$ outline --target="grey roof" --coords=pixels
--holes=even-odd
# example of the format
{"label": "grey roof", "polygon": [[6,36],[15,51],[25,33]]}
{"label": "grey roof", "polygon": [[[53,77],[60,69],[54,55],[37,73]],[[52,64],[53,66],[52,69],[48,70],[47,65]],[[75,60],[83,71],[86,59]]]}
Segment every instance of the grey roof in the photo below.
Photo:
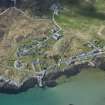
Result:
{"label": "grey roof", "polygon": [[41,62],[36,61],[32,61],[32,64],[36,65],[34,64],[39,64]]}
{"label": "grey roof", "polygon": [[50,8],[50,10],[54,10],[52,11],[56,10],[60,10],[61,8],[61,7],[60,3],[53,3]]}
{"label": "grey roof", "polygon": [[60,39],[62,35],[58,33],[54,33],[52,36],[52,38],[56,40]]}
{"label": "grey roof", "polygon": [[19,68],[23,67],[22,63],[18,60],[17,59],[14,63],[14,67],[17,69],[21,69]]}
{"label": "grey roof", "polygon": [[53,4],[50,9],[53,10],[58,9],[58,6],[55,4]]}

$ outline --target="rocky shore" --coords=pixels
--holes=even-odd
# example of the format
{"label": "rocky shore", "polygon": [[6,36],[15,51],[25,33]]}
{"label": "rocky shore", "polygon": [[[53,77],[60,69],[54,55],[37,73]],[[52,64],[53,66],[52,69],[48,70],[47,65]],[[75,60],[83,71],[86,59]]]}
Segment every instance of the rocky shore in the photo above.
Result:
{"label": "rocky shore", "polygon": [[[95,66],[89,65],[89,62],[81,64],[75,65],[69,68],[64,70],[65,71],[59,71],[47,73],[46,74],[43,79],[43,83],[44,87],[53,87],[57,85],[56,81],[59,77],[64,75],[68,77],[70,77],[76,75],[82,71],[80,70],[83,70],[85,68],[99,68],[103,70],[105,69],[105,64],[104,66],[105,61],[103,57],[98,57],[96,58],[92,61],[96,63],[96,65]],[[0,78],[0,92],[3,93],[14,94],[22,92],[28,90],[28,89],[33,87],[39,84],[38,83],[38,82],[36,77],[31,77],[26,79],[22,81],[23,82],[19,84],[12,80],[9,80],[5,78],[2,76]]]}
{"label": "rocky shore", "polygon": [[3,93],[13,94],[14,92],[14,94],[19,93],[25,91],[30,88],[34,87],[37,83],[37,79],[33,77],[29,78],[26,79],[28,80],[21,82],[23,83],[19,84],[12,80],[8,80],[0,78],[0,92]]}

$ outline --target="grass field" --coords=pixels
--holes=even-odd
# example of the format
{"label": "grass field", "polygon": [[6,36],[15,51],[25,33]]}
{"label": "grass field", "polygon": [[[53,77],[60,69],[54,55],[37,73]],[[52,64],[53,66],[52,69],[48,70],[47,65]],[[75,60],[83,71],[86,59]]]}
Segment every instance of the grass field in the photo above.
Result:
{"label": "grass field", "polygon": [[[80,52],[84,51],[88,51],[89,49],[83,46],[85,42],[86,43],[88,41],[96,40],[103,41],[105,40],[105,37],[104,32],[100,35],[98,33],[102,27],[105,27],[105,1],[103,0],[97,0],[95,6],[95,11],[87,10],[84,9],[79,7],[76,5],[71,5],[67,4],[66,7],[65,5],[63,11],[61,11],[59,16],[56,17],[57,22],[62,26],[64,33],[64,40],[62,41],[67,42],[67,40],[70,45],[71,43],[71,48],[69,48],[70,50],[68,51],[67,49],[67,51],[69,54],[72,53],[71,55],[76,53],[80,51]],[[104,28],[102,29],[104,30]],[[66,5],[66,2],[65,3]]]}

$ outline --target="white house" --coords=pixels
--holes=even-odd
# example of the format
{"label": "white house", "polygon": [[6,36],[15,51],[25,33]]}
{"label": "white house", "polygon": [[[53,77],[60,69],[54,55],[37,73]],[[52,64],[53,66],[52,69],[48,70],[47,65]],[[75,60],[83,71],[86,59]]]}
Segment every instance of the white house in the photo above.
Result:
{"label": "white house", "polygon": [[59,40],[62,36],[62,35],[58,33],[54,33],[52,36],[53,39],[55,40]]}

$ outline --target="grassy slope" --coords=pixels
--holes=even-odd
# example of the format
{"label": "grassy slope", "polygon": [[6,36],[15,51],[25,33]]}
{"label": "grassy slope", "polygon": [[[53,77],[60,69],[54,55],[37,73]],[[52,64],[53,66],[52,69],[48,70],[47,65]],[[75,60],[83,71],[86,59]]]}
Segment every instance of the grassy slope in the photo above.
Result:
{"label": "grassy slope", "polygon": [[[64,31],[64,41],[62,42],[66,42],[68,40],[69,44],[71,44],[71,48],[69,48],[69,52],[67,49],[66,53],[70,53],[66,55],[71,55],[81,52],[89,50],[89,49],[83,46],[83,44],[90,40],[98,39],[99,40],[103,40],[104,42],[105,38],[104,34],[100,36],[100,35],[97,34],[101,27],[104,26],[105,26],[104,19],[105,21],[104,9],[105,11],[105,1],[103,0],[97,0],[96,5],[95,3],[96,11],[96,12],[92,13],[94,12],[88,11],[86,15],[85,11],[82,9],[80,9],[76,6],[64,6],[64,10],[60,13],[60,15],[56,17],[56,19],[58,22],[62,27]],[[70,43],[70,41],[72,38],[73,40]]]}
{"label": "grassy slope", "polygon": [[[11,10],[7,11],[4,15],[0,16],[0,28],[2,31],[3,29],[4,35],[1,41],[0,42],[0,74],[5,76],[6,77],[17,80],[19,82],[24,78],[34,74],[33,72],[34,72],[30,66],[29,64],[29,69],[25,68],[24,70],[20,71],[19,71],[15,69],[13,69],[13,67],[14,62],[16,59],[15,53],[18,45],[20,43],[16,43],[15,38],[19,36],[23,36],[27,37],[31,35],[31,37],[40,37],[48,34],[49,29],[51,28],[52,24],[48,19],[44,20],[35,20],[35,21],[30,18],[30,19],[29,19],[24,16],[19,11],[15,10]],[[29,62],[31,62],[32,58],[33,57],[28,57],[26,58],[25,59],[26,63]],[[9,45],[12,45],[8,47],[7,45],[11,44]],[[9,66],[11,65],[12,68],[8,67]],[[45,33],[47,34],[44,34]]]}

